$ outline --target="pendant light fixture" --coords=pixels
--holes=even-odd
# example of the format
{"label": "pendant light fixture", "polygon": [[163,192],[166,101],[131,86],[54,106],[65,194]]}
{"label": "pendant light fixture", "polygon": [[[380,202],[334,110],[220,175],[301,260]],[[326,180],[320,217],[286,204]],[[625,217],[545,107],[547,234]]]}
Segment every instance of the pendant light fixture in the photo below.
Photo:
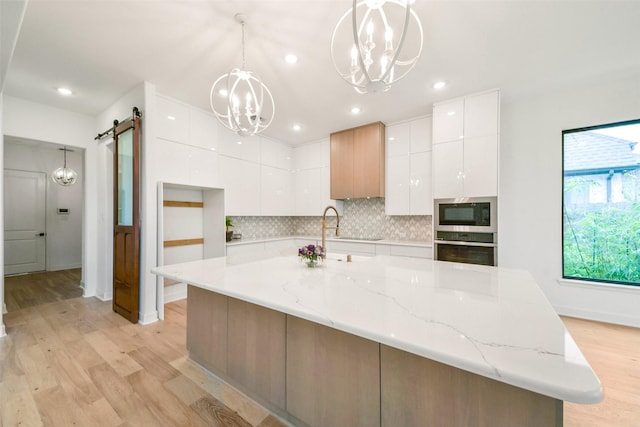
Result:
{"label": "pendant light fixture", "polygon": [[246,17],[242,14],[236,14],[234,18],[242,27],[242,69],[235,68],[220,77],[213,83],[210,93],[210,106],[219,121],[226,127],[240,136],[250,136],[260,133],[270,125],[273,119],[275,108],[273,99],[269,90],[256,73],[246,70],[245,63],[245,27]]}
{"label": "pendant light fixture", "polygon": [[353,86],[358,93],[375,93],[387,91],[391,85],[407,75],[417,62],[423,48],[423,31],[419,18],[411,6],[415,0],[353,0],[353,6],[340,18],[333,32],[331,43],[331,57],[336,69],[343,79]]}
{"label": "pendant light fixture", "polygon": [[53,181],[58,184],[64,186],[70,186],[74,184],[77,180],[78,174],[72,169],[67,167],[66,155],[67,151],[72,152],[74,150],[70,150],[65,147],[58,149],[64,151],[64,162],[63,167],[57,169],[53,171],[51,176]]}

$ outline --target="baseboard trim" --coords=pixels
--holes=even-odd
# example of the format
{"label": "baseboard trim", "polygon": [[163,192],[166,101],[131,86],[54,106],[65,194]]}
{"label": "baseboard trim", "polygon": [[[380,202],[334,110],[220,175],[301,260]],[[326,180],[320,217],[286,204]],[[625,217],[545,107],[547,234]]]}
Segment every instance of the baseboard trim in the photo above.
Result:
{"label": "baseboard trim", "polygon": [[97,298],[102,301],[111,301],[113,298],[113,296],[111,292],[110,292],[99,295],[100,294],[93,295]]}
{"label": "baseboard trim", "polygon": [[139,313],[139,323],[143,325],[145,325],[153,323],[158,321],[159,319],[157,310],[155,310],[147,314]]}
{"label": "baseboard trim", "polygon": [[188,298],[187,297],[187,287],[186,283],[180,283],[164,287],[164,304],[168,303]]}
{"label": "baseboard trim", "polygon": [[561,315],[583,319],[615,324],[640,328],[640,318],[617,314],[619,313],[600,312],[565,306],[554,306],[557,313]]}
{"label": "baseboard trim", "polygon": [[46,271],[58,271],[74,269],[78,269],[82,268],[82,264],[71,264],[69,265],[48,266],[47,265]]}

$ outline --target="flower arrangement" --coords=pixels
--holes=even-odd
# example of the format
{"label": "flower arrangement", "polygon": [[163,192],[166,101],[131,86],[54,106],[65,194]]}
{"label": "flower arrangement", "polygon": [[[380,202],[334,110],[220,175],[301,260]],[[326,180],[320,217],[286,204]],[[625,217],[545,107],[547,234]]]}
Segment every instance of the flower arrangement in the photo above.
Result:
{"label": "flower arrangement", "polygon": [[302,259],[306,261],[309,267],[314,267],[317,263],[319,259],[322,260],[325,256],[325,252],[323,246],[310,244],[305,246],[301,247],[298,252],[298,256]]}

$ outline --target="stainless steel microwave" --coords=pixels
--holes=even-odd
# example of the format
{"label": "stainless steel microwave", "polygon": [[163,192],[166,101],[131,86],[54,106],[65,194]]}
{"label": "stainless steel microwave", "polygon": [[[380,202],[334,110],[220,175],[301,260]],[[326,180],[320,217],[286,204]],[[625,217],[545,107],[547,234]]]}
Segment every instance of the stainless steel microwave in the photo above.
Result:
{"label": "stainless steel microwave", "polygon": [[497,233],[497,200],[494,196],[484,198],[442,199],[435,200],[434,219],[434,229],[442,231],[492,232]]}

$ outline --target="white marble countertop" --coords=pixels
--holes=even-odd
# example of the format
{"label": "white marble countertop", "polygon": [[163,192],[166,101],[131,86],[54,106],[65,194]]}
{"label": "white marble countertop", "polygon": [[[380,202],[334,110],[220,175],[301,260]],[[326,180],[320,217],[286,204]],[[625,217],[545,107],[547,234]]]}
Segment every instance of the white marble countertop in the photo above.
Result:
{"label": "white marble countertop", "polygon": [[309,268],[295,256],[287,255],[247,262],[233,257],[204,260],[153,268],[154,273],[331,327],[493,379],[558,399],[579,403],[597,403],[603,398],[600,382],[556,313],[530,274],[519,270],[388,256],[354,257],[351,263],[328,258],[318,268]]}
{"label": "white marble countertop", "polygon": [[[351,242],[369,244],[380,244],[387,245],[410,246],[432,248],[434,244],[430,241],[402,240],[394,240],[388,239],[374,240],[343,237],[337,238],[327,236],[325,240],[329,242]],[[266,242],[296,239],[309,240],[309,243],[319,242],[322,238],[320,236],[298,235],[289,235],[287,236],[275,236],[255,238],[245,238],[231,241],[225,243],[229,246]]]}

